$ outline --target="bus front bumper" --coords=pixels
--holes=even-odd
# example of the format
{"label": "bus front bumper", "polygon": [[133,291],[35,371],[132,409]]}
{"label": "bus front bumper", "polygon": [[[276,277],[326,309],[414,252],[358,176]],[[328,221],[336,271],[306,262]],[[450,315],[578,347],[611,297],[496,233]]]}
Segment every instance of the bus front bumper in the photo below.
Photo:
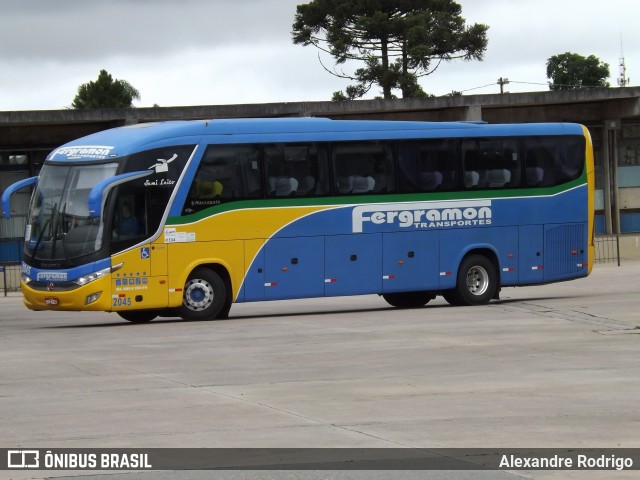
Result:
{"label": "bus front bumper", "polygon": [[94,281],[70,290],[65,290],[53,288],[49,290],[34,289],[27,283],[21,280],[21,289],[26,307],[32,310],[73,311],[110,311],[112,308],[110,274]]}

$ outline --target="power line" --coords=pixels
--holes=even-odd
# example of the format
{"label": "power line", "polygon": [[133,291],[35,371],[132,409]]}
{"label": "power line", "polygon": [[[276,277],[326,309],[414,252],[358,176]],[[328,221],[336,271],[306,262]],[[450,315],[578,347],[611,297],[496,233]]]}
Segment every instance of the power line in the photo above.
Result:
{"label": "power line", "polygon": [[511,83],[524,84],[539,85],[543,85],[547,86],[550,84],[546,83],[534,82],[514,81],[511,81]]}
{"label": "power line", "polygon": [[[549,83],[522,81],[511,80],[507,78],[500,77],[496,83],[492,83],[459,91],[459,93],[463,93],[480,89],[490,87],[495,85],[499,85],[501,90],[500,93],[504,93],[503,86],[507,84],[523,84],[527,85],[548,86],[551,84]],[[564,84],[554,84],[554,86],[561,87],[571,87],[577,89],[608,88],[601,85],[586,85]]]}
{"label": "power line", "polygon": [[462,93],[479,89],[484,88],[495,85],[495,83],[490,83],[492,84],[489,84],[464,90],[461,90],[460,93]]}
{"label": "power line", "polygon": [[484,88],[490,87],[496,85],[500,85],[501,89],[501,93],[503,93],[503,86],[510,83],[528,84],[541,85],[548,85],[545,83],[523,82],[510,80],[507,78],[500,77],[497,83],[492,83],[485,85],[471,88],[459,91],[461,93],[463,93]]}
{"label": "power line", "polygon": [[[553,83],[554,86],[559,87],[571,87],[577,89],[584,89],[605,88],[610,88],[602,85],[585,85],[567,84],[563,84]],[[543,85],[550,86],[551,83],[527,82],[521,81],[511,81],[511,83],[525,84],[538,85]]]}

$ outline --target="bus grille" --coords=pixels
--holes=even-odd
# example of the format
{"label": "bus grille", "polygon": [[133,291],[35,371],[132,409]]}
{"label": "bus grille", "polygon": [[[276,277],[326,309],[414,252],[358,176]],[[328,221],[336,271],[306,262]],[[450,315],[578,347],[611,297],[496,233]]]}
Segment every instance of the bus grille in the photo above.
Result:
{"label": "bus grille", "polygon": [[586,271],[582,264],[587,261],[587,250],[585,230],[584,225],[580,224],[568,224],[570,225],[551,226],[547,226],[545,230],[544,269],[544,277],[545,281],[559,280],[574,277],[579,273]]}

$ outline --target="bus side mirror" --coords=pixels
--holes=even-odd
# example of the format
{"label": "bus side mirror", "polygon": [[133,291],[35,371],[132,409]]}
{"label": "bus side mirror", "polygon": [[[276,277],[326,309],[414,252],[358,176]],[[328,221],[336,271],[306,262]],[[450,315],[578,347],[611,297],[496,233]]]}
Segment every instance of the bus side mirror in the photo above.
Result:
{"label": "bus side mirror", "polygon": [[35,185],[39,177],[35,176],[17,182],[9,186],[3,193],[1,198],[1,202],[3,213],[4,218],[10,218],[10,204],[11,196],[17,191],[27,187]]}
{"label": "bus side mirror", "polygon": [[125,173],[103,180],[95,185],[91,190],[88,197],[88,204],[89,216],[92,218],[98,218],[101,214],[106,192],[115,186],[126,182],[144,177],[156,173],[153,171],[139,171],[137,172]]}

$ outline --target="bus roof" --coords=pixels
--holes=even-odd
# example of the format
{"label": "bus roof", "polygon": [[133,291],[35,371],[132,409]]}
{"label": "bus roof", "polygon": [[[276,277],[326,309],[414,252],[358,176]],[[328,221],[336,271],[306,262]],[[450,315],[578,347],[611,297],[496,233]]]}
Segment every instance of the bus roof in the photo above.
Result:
{"label": "bus roof", "polygon": [[92,160],[115,158],[151,148],[180,144],[199,143],[203,137],[242,135],[246,136],[267,135],[303,135],[307,137],[317,134],[322,135],[315,140],[342,140],[341,135],[360,134],[361,139],[393,139],[402,138],[404,133],[413,138],[504,136],[535,135],[583,135],[581,125],[568,123],[508,124],[488,124],[480,122],[436,122],[369,120],[333,120],[325,118],[297,117],[293,118],[267,118],[190,120],[144,123],[105,130],[72,141],[56,149],[49,155],[48,160],[63,161]]}

